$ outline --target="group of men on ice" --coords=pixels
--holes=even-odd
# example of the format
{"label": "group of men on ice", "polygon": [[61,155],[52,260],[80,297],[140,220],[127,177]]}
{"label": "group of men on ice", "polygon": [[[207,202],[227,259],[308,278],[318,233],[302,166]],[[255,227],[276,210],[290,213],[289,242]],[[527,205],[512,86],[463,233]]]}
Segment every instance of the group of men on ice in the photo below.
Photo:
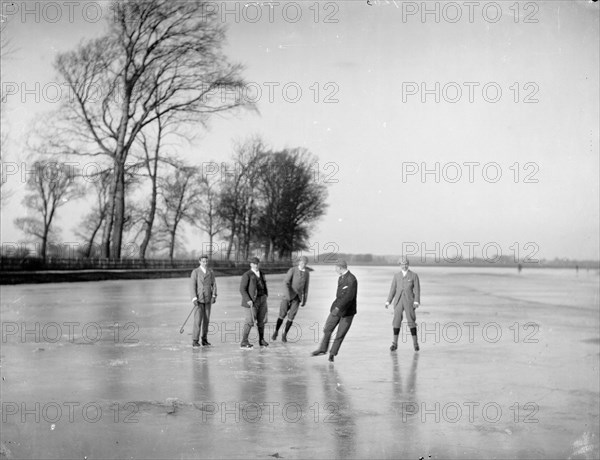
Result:
{"label": "group of men on ice", "polygon": [[[337,286],[336,297],[332,304],[323,331],[324,335],[319,348],[312,353],[313,357],[329,353],[329,361],[333,362],[357,312],[357,279],[348,269],[347,264],[343,259],[334,264],[336,272],[339,276]],[[264,347],[269,345],[264,336],[264,330],[267,319],[267,308],[268,288],[264,273],[259,268],[260,261],[256,256],[249,260],[250,269],[243,274],[240,282],[241,306],[246,309],[240,349],[254,348],[248,339],[251,329],[256,323],[259,337],[259,346]],[[394,306],[392,352],[397,349],[401,323],[405,313],[412,338],[415,351],[419,351],[416,327],[416,310],[420,303],[420,284],[418,275],[409,269],[409,261],[405,256],[398,261],[402,270],[394,275],[385,307]],[[214,273],[208,266],[208,256],[201,254],[198,267],[191,272],[190,291],[194,306],[193,347],[211,346],[207,339],[212,304],[216,302],[217,294],[217,285]],[[287,335],[300,308],[305,306],[308,295],[310,275],[307,265],[308,259],[305,255],[298,259],[297,265],[288,270],[284,279],[284,292],[275,329],[271,339],[275,341],[287,316],[287,320],[282,335],[282,341],[287,343]],[[329,349],[332,334],[337,326],[337,331],[333,346]]]}

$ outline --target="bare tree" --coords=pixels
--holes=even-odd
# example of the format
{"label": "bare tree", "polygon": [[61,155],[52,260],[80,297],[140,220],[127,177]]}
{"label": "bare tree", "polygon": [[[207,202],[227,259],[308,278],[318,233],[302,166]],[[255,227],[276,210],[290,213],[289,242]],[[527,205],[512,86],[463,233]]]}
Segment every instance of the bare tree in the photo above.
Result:
{"label": "bare tree", "polygon": [[223,231],[224,227],[224,223],[219,216],[218,207],[218,203],[221,183],[219,176],[211,175],[202,176],[202,181],[201,195],[196,207],[194,220],[199,228],[208,235],[209,239],[208,248],[208,253],[209,259],[212,258],[214,237]]}
{"label": "bare tree", "polygon": [[219,208],[218,215],[229,232],[228,238],[227,259],[231,257],[232,247],[236,240],[236,259],[248,257],[253,232],[256,228],[254,219],[257,213],[258,199],[258,191],[256,187],[260,170],[263,165],[266,151],[263,141],[256,137],[236,145],[232,164],[229,168],[225,167],[222,187],[219,199]]}
{"label": "bare tree", "polygon": [[[116,4],[114,17],[105,36],[82,43],[76,50],[58,55],[55,65],[59,75],[69,87],[72,95],[61,107],[61,132],[72,140],[69,153],[107,157],[112,162],[114,173],[103,247],[110,248],[110,257],[120,258],[125,214],[125,167],[128,156],[136,139],[144,128],[156,122],[158,118],[176,114],[180,123],[199,122],[205,125],[213,114],[226,112],[247,104],[239,95],[244,83],[240,76],[241,66],[230,64],[222,52],[225,30],[213,8],[206,8],[207,2],[195,0],[176,2],[169,0],[124,0]],[[62,149],[65,142],[59,142],[58,147]]]}
{"label": "bare tree", "polygon": [[46,260],[49,236],[54,229],[53,225],[56,215],[57,209],[71,200],[82,196],[82,189],[74,180],[76,176],[72,168],[65,164],[43,160],[34,161],[32,172],[29,175],[26,187],[31,192],[24,197],[23,204],[35,215],[15,219],[15,224],[27,234],[39,238],[41,242],[40,256]]}
{"label": "bare tree", "polygon": [[150,185],[150,194],[143,204],[137,206],[138,215],[136,219],[141,225],[140,233],[144,235],[140,247],[140,258],[145,259],[148,248],[152,237],[156,215],[158,196],[158,181],[161,172],[160,168],[161,164],[177,166],[176,161],[165,152],[166,148],[165,140],[169,136],[182,135],[180,131],[179,120],[175,113],[171,113],[164,116],[157,114],[154,123],[141,130],[137,142],[140,153],[134,151],[133,154],[144,176],[148,178]]}
{"label": "bare tree", "polygon": [[194,167],[180,165],[175,171],[164,178],[161,182],[159,190],[161,205],[158,209],[159,225],[158,240],[164,242],[168,249],[169,258],[173,260],[177,239],[177,234],[182,222],[193,224],[195,219],[195,215],[194,210],[197,209],[199,197],[202,192],[200,183],[199,170]]}
{"label": "bare tree", "polygon": [[82,250],[83,257],[100,256],[100,252],[94,250],[96,237],[107,218],[110,182],[111,180],[110,171],[103,171],[91,178],[95,195],[95,201],[90,210],[79,225],[80,230],[75,232],[76,235],[86,240],[86,243]]}

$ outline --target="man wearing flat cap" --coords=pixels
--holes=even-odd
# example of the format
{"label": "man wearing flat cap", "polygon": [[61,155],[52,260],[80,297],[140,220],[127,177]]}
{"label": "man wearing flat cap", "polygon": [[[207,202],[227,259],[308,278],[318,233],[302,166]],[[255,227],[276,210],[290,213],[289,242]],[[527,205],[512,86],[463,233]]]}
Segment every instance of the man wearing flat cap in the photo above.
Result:
{"label": "man wearing flat cap", "polygon": [[298,265],[289,269],[284,279],[284,293],[280,308],[279,316],[277,320],[276,328],[272,336],[272,340],[276,340],[280,329],[286,316],[287,320],[282,337],[282,342],[287,342],[287,334],[300,307],[304,307],[307,299],[309,283],[309,272],[306,267],[309,259],[305,256],[301,256],[298,260]]}
{"label": "man wearing flat cap", "polygon": [[419,347],[417,339],[416,316],[415,310],[420,306],[420,283],[418,275],[409,269],[409,261],[407,257],[403,256],[398,260],[401,267],[401,272],[395,274],[393,278],[392,283],[387,300],[385,304],[386,310],[393,301],[394,308],[393,329],[393,342],[390,348],[391,352],[397,350],[398,339],[404,312],[406,313],[407,323],[409,327],[413,341],[414,350],[419,352]]}
{"label": "man wearing flat cap", "polygon": [[240,292],[242,296],[242,307],[246,307],[245,321],[240,348],[246,349],[250,349],[254,346],[248,342],[248,337],[251,329],[256,321],[259,335],[259,343],[261,347],[265,347],[269,345],[264,339],[264,328],[268,309],[267,304],[268,290],[266,280],[263,273],[259,269],[260,260],[256,257],[250,258],[250,269],[242,275],[240,286]]}
{"label": "man wearing flat cap", "polygon": [[347,263],[343,260],[339,260],[335,266],[335,271],[339,275],[337,288],[336,297],[330,309],[330,313],[326,321],[324,328],[324,335],[320,347],[312,353],[313,357],[328,353],[330,341],[334,329],[337,327],[336,337],[330,352],[329,361],[333,362],[348,331],[357,312],[357,279],[347,268]]}
{"label": "man wearing flat cap", "polygon": [[[210,320],[211,310],[212,304],[216,302],[217,292],[217,286],[215,276],[213,272],[208,266],[208,256],[203,254],[199,259],[199,266],[192,271],[190,281],[190,294],[195,307],[193,330],[192,334],[193,340],[192,347],[211,346],[207,339],[208,328]],[[201,334],[202,343],[200,346],[200,332]]]}

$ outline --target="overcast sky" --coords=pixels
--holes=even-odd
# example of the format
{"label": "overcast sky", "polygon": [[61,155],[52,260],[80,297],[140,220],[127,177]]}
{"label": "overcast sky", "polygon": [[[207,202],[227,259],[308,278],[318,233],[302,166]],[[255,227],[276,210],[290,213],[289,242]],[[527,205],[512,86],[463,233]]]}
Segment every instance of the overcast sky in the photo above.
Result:
{"label": "overcast sky", "polygon": [[[178,153],[192,162],[227,161],[232,153],[232,141],[258,134],[273,148],[305,147],[319,158],[319,180],[329,180],[329,210],[310,237],[313,250],[321,253],[336,248],[339,252],[393,254],[423,246],[449,256],[458,248],[467,257],[470,247],[480,248],[489,243],[506,255],[512,255],[518,246],[520,254],[543,258],[564,257],[586,259],[599,258],[599,7],[590,1],[484,2],[370,2],[288,2],[253,4],[214,3],[215,7],[231,11],[222,18],[228,25],[227,56],[245,65],[244,78],[263,91],[257,103],[260,114],[248,113],[213,120],[209,129]],[[111,14],[105,2],[56,3],[60,10],[24,2],[3,3],[2,12],[13,51],[2,63],[3,86],[17,83],[18,92],[8,97],[1,128],[10,135],[6,161],[21,162],[24,138],[36,115],[57,106],[35,98],[35,82],[39,82],[43,100],[43,86],[56,80],[52,65],[55,54],[74,48],[81,39],[100,34]],[[16,175],[8,177],[7,187],[14,192],[11,202],[2,209],[2,242],[13,242],[22,239],[12,221],[22,213],[22,186]],[[59,216],[64,239],[70,241],[70,226],[84,217],[84,205],[62,207]],[[207,238],[196,232],[188,232],[188,248]],[[98,10],[104,16],[97,22],[92,22]],[[422,5],[433,11],[423,17]],[[22,93],[23,86],[34,91]]]}

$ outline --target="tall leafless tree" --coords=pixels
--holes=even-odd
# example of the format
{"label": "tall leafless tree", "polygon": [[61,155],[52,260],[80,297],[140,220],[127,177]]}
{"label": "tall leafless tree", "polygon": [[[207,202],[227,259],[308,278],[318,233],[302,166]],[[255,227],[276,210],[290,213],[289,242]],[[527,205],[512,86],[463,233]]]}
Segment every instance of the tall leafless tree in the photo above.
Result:
{"label": "tall leafless tree", "polygon": [[110,183],[111,183],[110,171],[102,171],[95,175],[89,178],[95,195],[95,201],[87,215],[82,220],[75,234],[86,241],[81,252],[82,256],[88,258],[93,256],[100,257],[101,251],[96,251],[96,238],[107,218],[108,202],[110,197],[109,192]]}
{"label": "tall leafless tree", "polygon": [[[55,65],[60,78],[70,88],[70,96],[60,108],[59,132],[71,140],[68,152],[107,158],[111,162],[114,174],[110,192],[107,224],[103,245],[105,252],[110,247],[110,258],[120,258],[125,214],[125,169],[130,150],[143,129],[152,124],[160,117],[176,114],[181,123],[199,122],[205,125],[212,115],[229,111],[247,105],[239,95],[244,83],[240,75],[242,66],[229,63],[221,51],[226,31],[214,8],[207,8],[207,2],[195,0],[180,2],[168,0],[123,0],[115,4],[115,12],[108,31],[104,36],[85,42],[72,51],[58,55]],[[61,140],[56,146],[62,150],[65,143]]]}
{"label": "tall leafless tree", "polygon": [[64,205],[71,200],[76,199],[82,196],[82,187],[75,181],[76,175],[72,167],[64,163],[54,162],[43,159],[35,161],[29,173],[26,188],[30,192],[23,200],[23,204],[33,215],[15,219],[15,224],[26,234],[40,239],[41,244],[40,255],[45,261],[47,253],[49,235],[55,229],[54,224],[58,208]]}
{"label": "tall leafless tree", "polygon": [[261,138],[256,137],[235,145],[233,163],[222,167],[223,184],[219,200],[219,216],[228,231],[228,244],[226,258],[230,259],[234,242],[236,242],[236,260],[248,257],[253,231],[255,227],[255,217],[257,213],[258,199],[258,191],[256,187],[260,170],[264,163],[266,148]]}
{"label": "tall leafless tree", "polygon": [[[202,184],[200,200],[197,203],[197,207],[194,211],[195,215],[195,223],[203,232],[207,234],[209,238],[207,255],[212,259],[213,253],[213,245],[214,239],[224,228],[223,222],[219,216],[218,205],[221,184],[220,175],[207,174],[203,175],[201,179]],[[209,163],[214,164],[214,162]]]}
{"label": "tall leafless tree", "polygon": [[160,203],[158,210],[159,224],[159,228],[157,239],[163,242],[168,249],[169,258],[173,260],[180,225],[184,222],[193,224],[195,219],[195,214],[194,210],[197,209],[199,199],[202,192],[199,170],[195,167],[186,166],[180,165],[175,171],[162,179],[159,187]]}

